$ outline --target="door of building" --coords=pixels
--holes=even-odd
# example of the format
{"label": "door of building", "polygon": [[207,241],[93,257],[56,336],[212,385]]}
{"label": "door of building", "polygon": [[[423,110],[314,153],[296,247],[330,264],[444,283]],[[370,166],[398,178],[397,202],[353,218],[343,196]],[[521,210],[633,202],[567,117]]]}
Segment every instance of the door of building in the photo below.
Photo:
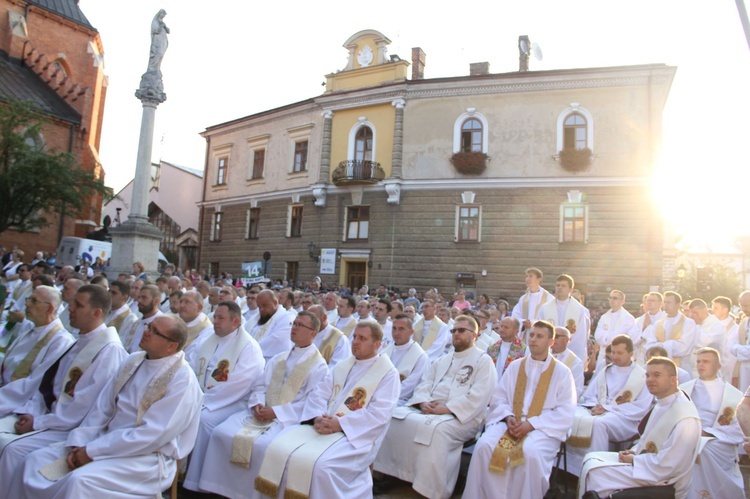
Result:
{"label": "door of building", "polygon": [[347,269],[347,282],[348,286],[351,290],[362,287],[366,282],[366,262],[348,262]]}

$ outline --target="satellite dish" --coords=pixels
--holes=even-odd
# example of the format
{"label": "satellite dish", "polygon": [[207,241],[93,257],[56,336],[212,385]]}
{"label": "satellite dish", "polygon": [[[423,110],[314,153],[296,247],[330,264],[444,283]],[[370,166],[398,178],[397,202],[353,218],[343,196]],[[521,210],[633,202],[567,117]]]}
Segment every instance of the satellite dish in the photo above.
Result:
{"label": "satellite dish", "polygon": [[531,50],[532,55],[533,55],[536,60],[541,61],[543,58],[543,56],[541,48],[537,43],[532,43]]}
{"label": "satellite dish", "polygon": [[529,50],[528,42],[524,39],[521,39],[519,43],[520,47],[522,52],[526,54]]}

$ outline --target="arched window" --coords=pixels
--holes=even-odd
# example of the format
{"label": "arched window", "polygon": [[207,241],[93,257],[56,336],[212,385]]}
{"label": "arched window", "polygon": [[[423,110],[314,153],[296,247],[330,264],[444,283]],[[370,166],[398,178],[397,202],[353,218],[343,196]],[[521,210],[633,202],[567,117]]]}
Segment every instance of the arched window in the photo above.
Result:
{"label": "arched window", "polygon": [[563,149],[576,149],[580,150],[588,147],[587,134],[587,121],[580,113],[573,113],[565,118],[563,129]]}
{"label": "arched window", "polygon": [[461,152],[483,152],[483,127],[481,122],[475,118],[465,120],[461,128]]}
{"label": "arched window", "polygon": [[373,131],[367,126],[361,126],[357,132],[355,138],[355,142],[354,159],[357,161],[373,161]]}

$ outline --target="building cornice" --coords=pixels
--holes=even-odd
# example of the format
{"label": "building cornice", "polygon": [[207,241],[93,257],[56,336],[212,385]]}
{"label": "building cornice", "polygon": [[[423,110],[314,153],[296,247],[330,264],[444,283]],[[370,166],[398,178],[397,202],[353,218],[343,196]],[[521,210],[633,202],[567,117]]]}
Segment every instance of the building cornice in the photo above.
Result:
{"label": "building cornice", "polygon": [[[402,191],[409,191],[460,190],[469,189],[478,190],[524,188],[559,188],[563,189],[599,187],[640,187],[649,186],[652,180],[650,177],[542,177],[538,178],[518,177],[511,178],[488,178],[415,180],[401,179],[399,183]],[[202,207],[227,206],[242,204],[248,204],[252,201],[269,201],[287,198],[292,200],[292,196],[313,196],[313,185],[301,188],[250,194],[205,201],[197,204]],[[351,192],[352,187],[339,187],[332,185],[326,185],[326,195],[343,195]],[[385,192],[385,181],[374,185],[355,187],[365,192]]]}

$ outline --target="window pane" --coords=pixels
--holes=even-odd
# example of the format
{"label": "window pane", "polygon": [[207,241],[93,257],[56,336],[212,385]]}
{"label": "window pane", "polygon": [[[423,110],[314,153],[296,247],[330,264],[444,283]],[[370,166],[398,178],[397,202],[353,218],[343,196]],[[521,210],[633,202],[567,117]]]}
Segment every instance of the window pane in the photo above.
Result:
{"label": "window pane", "polygon": [[360,227],[359,234],[359,239],[367,239],[368,237],[369,226],[369,222],[365,220],[364,220],[359,223]]}
{"label": "window pane", "polygon": [[347,237],[349,239],[357,239],[358,237],[358,222],[354,221],[355,222],[349,222]]}

